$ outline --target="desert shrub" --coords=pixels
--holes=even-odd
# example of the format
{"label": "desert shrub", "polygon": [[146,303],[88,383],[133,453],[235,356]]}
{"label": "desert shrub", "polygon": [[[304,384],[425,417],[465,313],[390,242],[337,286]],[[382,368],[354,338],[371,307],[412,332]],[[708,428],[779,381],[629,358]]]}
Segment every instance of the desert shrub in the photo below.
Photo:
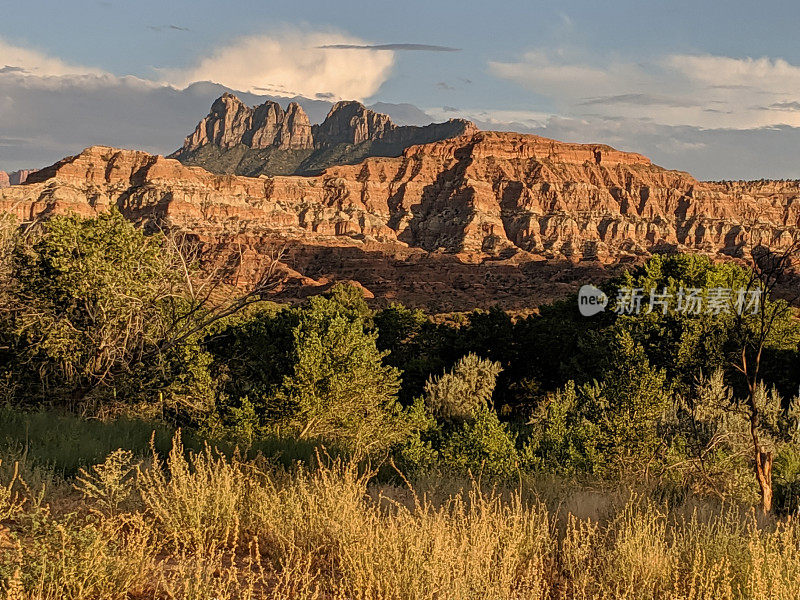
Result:
{"label": "desert shrub", "polygon": [[90,501],[109,514],[116,514],[124,503],[129,500],[133,492],[134,456],[130,450],[117,449],[108,455],[102,463],[92,466],[89,470],[81,468],[76,478],[75,488],[81,493],[84,499]]}
{"label": "desert shrub", "polygon": [[[365,598],[540,599],[558,597],[581,599],[795,599],[800,571],[800,533],[793,519],[757,519],[754,513],[732,505],[719,506],[692,499],[684,504],[667,504],[629,486],[615,490],[585,489],[572,480],[557,494],[545,483],[523,479],[512,486],[482,484],[474,478],[403,482],[402,486],[377,482],[372,472],[353,461],[320,457],[316,465],[283,469],[206,449],[198,453],[184,450],[177,442],[166,461],[142,466],[135,482],[142,503],[118,503],[118,511],[95,510],[97,500],[70,497],[48,506],[28,504],[3,518],[0,541],[0,588],[6,597],[43,600],[147,597],[284,598]],[[105,461],[111,472],[121,473],[113,464],[127,462],[119,452]],[[538,499],[552,497],[549,507]]]}
{"label": "desert shrub", "polygon": [[163,402],[176,404],[175,411],[206,412],[213,403],[213,382],[207,374],[208,361],[196,338],[183,334],[191,329],[194,317],[202,313],[187,309],[187,280],[177,265],[182,257],[163,235],[145,235],[114,209],[90,220],[73,215],[55,217],[17,237],[11,256],[10,272],[6,277],[5,305],[0,308],[0,336],[10,355],[7,370],[17,382],[14,401],[44,402],[102,410],[109,404],[151,402],[160,396]]}
{"label": "desert shrub", "polygon": [[800,513],[800,448],[797,443],[787,443],[778,450],[775,462],[774,470],[775,498],[776,506],[787,513],[796,514]]}
{"label": "desert shrub", "polygon": [[85,518],[74,513],[52,517],[41,511],[20,522],[13,547],[0,548],[0,589],[5,589],[8,597],[54,600],[59,598],[120,600],[149,592],[156,574],[154,566],[160,545],[146,519],[135,513],[112,519],[96,517]]}
{"label": "desert shrub", "polygon": [[490,477],[506,477],[512,474],[519,465],[514,436],[507,425],[501,422],[492,405],[492,397],[497,376],[501,369],[499,364],[469,354],[457,362],[452,370],[427,381],[424,398],[416,400],[411,410],[416,416],[416,432],[398,452],[398,457],[403,469],[419,474],[429,470],[444,469],[462,473],[485,474]]}
{"label": "desert shrub", "polygon": [[241,514],[247,507],[246,496],[250,487],[257,480],[248,478],[246,468],[236,455],[230,460],[207,445],[204,450],[187,456],[177,435],[165,463],[155,454],[151,465],[139,469],[137,476],[137,486],[142,502],[164,537],[175,548],[182,551],[207,553],[237,543],[241,532]]}
{"label": "desert shrub", "polygon": [[445,419],[462,418],[469,418],[481,411],[492,406],[492,396],[498,375],[501,371],[500,364],[483,359],[474,354],[468,354],[460,359],[450,372],[445,373],[439,377],[429,379],[425,387],[425,402],[436,417]]}
{"label": "desert shrub", "polygon": [[491,476],[507,477],[513,474],[518,466],[518,456],[515,444],[515,439],[506,425],[500,422],[495,411],[485,407],[474,412],[471,418],[445,429],[442,438],[440,450],[442,465],[460,472],[470,472],[476,475],[484,473]]}
{"label": "desert shrub", "polygon": [[588,454],[584,441],[593,437],[596,425],[588,421],[581,409],[582,399],[574,381],[570,381],[563,389],[550,393],[531,419],[531,425],[521,453],[521,459],[527,468],[533,471],[548,471],[570,475],[589,472],[592,464],[592,456]]}

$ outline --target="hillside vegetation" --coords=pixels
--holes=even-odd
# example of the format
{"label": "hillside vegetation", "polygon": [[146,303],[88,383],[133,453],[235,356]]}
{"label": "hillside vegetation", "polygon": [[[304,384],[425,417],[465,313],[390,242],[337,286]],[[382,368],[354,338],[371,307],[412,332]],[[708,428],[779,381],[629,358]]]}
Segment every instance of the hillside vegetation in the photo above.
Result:
{"label": "hillside vegetation", "polygon": [[[794,598],[800,573],[800,533],[794,519],[800,505],[799,321],[787,303],[769,295],[789,256],[759,255],[753,270],[695,255],[655,256],[644,265],[603,286],[612,303],[592,318],[579,315],[576,297],[520,319],[498,309],[434,317],[400,305],[373,311],[356,288],[341,285],[292,307],[267,302],[279,276],[268,268],[258,285],[220,304],[217,284],[200,268],[203,258],[190,239],[166,231],[147,235],[113,211],[91,220],[61,215],[24,231],[8,220],[0,231],[0,529],[0,585],[9,598]],[[761,304],[738,312],[732,304],[694,313],[668,310],[613,311],[626,288],[675,296],[690,288],[764,291]]]}

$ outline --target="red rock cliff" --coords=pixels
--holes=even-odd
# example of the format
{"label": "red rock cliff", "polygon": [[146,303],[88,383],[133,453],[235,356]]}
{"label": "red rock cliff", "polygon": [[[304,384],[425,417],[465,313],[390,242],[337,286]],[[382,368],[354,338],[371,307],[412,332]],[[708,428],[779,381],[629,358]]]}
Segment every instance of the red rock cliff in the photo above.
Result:
{"label": "red rock cliff", "polygon": [[479,131],[453,139],[407,148],[400,158],[370,158],[358,165],[333,167],[314,177],[282,176],[254,178],[217,174],[142,152],[93,147],[30,176],[27,185],[0,191],[0,210],[11,211],[24,220],[70,210],[89,216],[116,204],[128,217],[143,224],[158,219],[195,232],[221,252],[244,245],[256,261],[260,253],[288,243],[287,263],[310,284],[341,278],[358,280],[379,297],[404,299],[437,296],[449,307],[487,304],[530,305],[559,294],[566,284],[559,274],[580,264],[593,269],[643,257],[654,251],[698,251],[714,255],[742,257],[757,243],[782,248],[798,237],[800,184],[794,182],[699,183],[687,173],[667,170],[652,164],[646,157],[600,145],[568,144],[534,136]]}

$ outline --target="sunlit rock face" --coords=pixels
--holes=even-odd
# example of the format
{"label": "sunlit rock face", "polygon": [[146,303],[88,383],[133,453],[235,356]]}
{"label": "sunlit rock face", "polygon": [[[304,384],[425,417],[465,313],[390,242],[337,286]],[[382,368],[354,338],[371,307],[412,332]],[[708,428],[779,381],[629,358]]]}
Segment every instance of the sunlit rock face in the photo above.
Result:
{"label": "sunlit rock face", "polygon": [[[88,217],[116,206],[130,219],[144,226],[157,224],[188,229],[206,244],[212,257],[237,252],[244,256],[243,270],[254,269],[268,253],[285,246],[284,261],[293,276],[291,294],[298,297],[338,279],[357,281],[379,300],[426,304],[435,299],[443,309],[499,304],[511,307],[530,307],[563,295],[591,278],[603,277],[654,252],[694,251],[726,259],[746,258],[753,247],[764,243],[775,249],[787,247],[798,235],[798,181],[699,182],[687,173],[662,169],[643,156],[600,145],[569,144],[530,135],[478,131],[472,128],[457,137],[408,147],[398,157],[370,157],[359,164],[333,166],[314,176],[259,176],[220,175],[170,159],[141,152],[95,146],[29,176],[27,184],[0,190],[0,209],[26,220],[72,211]],[[304,145],[302,128],[281,129],[289,112],[263,110],[253,130],[262,138]],[[367,121],[356,127],[353,139],[387,129],[385,121]],[[212,126],[204,133],[224,144],[227,138]],[[353,120],[359,121],[360,110],[351,108]],[[242,115],[233,105],[231,115]]]}

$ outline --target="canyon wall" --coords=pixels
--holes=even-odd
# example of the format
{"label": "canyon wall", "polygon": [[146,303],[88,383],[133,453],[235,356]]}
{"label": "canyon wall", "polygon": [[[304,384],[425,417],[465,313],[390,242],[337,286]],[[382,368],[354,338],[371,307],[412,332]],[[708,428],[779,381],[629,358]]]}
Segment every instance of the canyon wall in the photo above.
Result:
{"label": "canyon wall", "polygon": [[580,284],[597,280],[655,252],[694,251],[729,259],[746,258],[753,247],[762,243],[779,250],[798,238],[800,184],[796,181],[705,183],[683,172],[667,170],[652,164],[646,157],[600,145],[569,144],[529,135],[475,131],[450,139],[406,148],[400,157],[371,157],[359,164],[330,167],[316,177],[219,175],[169,159],[140,152],[95,146],[31,175],[25,185],[0,190],[0,208],[26,221],[71,211],[90,216],[116,205],[128,218],[145,226],[158,223],[193,231],[217,255],[240,251],[253,266],[280,247],[286,247],[284,261],[292,276],[283,293],[296,298],[338,279],[357,280],[377,298],[449,309],[500,304],[510,308],[528,308],[563,295]]}

